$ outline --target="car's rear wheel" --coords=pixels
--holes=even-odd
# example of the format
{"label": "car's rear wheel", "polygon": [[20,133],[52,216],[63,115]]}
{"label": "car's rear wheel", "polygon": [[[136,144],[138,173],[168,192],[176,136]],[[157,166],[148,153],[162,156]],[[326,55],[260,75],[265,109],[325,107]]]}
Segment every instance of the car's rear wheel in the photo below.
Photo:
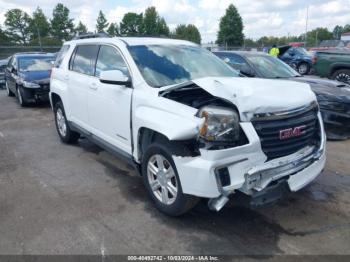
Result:
{"label": "car's rear wheel", "polygon": [[10,89],[8,85],[7,81],[5,81],[5,85],[7,93],[7,94],[9,97],[13,97],[14,95],[14,94]]}
{"label": "car's rear wheel", "polygon": [[310,68],[309,64],[305,63],[301,63],[297,66],[297,70],[299,74],[303,75],[307,75],[309,73],[310,69]]}
{"label": "car's rear wheel", "polygon": [[176,167],[169,150],[170,146],[163,143],[154,143],[148,147],[143,158],[142,165],[142,173],[145,185],[153,201],[158,209],[165,214],[172,216],[178,216],[183,214],[195,206],[198,201],[198,198],[183,193],[181,183],[178,176]]}
{"label": "car's rear wheel", "polygon": [[342,69],[335,71],[332,75],[332,79],[349,84],[350,84],[350,69]]}
{"label": "car's rear wheel", "polygon": [[67,143],[74,143],[79,139],[80,135],[80,134],[72,130],[71,129],[67,120],[62,102],[57,102],[54,108],[55,118],[56,128],[60,138],[62,142]]}

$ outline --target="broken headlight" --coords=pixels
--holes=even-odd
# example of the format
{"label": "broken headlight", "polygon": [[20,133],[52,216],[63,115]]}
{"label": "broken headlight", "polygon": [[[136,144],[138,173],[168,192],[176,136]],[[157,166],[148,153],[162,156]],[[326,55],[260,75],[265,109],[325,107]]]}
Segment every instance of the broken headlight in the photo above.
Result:
{"label": "broken headlight", "polygon": [[215,106],[206,106],[201,108],[198,114],[199,118],[205,118],[205,122],[200,129],[200,137],[209,142],[234,142],[239,140],[240,129],[239,122],[239,117],[237,112],[231,109]]}

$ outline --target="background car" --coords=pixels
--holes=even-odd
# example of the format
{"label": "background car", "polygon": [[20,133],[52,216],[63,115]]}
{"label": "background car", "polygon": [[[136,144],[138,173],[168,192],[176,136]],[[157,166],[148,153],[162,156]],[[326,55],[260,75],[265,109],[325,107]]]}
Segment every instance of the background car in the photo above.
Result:
{"label": "background car", "polygon": [[278,47],[280,51],[280,53],[279,58],[286,63],[298,71],[300,75],[308,75],[312,67],[312,57],[310,53],[308,53],[306,49],[302,47],[293,47],[288,45],[286,46],[282,46]]}
{"label": "background car", "polygon": [[310,85],[317,97],[326,128],[327,138],[335,140],[342,140],[350,137],[350,86],[346,84],[337,81],[318,79],[310,77],[306,77],[301,75],[289,66],[278,59],[261,52],[251,52],[239,51],[235,52],[213,52],[219,57],[243,75],[250,77],[254,77],[276,79],[283,79],[306,83]]}
{"label": "background car", "polygon": [[0,87],[1,89],[4,85],[5,87],[5,71],[9,58],[4,59],[0,60]]}
{"label": "background car", "polygon": [[49,97],[48,96],[50,89],[50,74],[55,58],[52,54],[40,53],[17,53],[10,58],[5,71],[5,82],[8,95],[12,96],[16,95],[21,106],[22,106],[39,101],[48,101]]}

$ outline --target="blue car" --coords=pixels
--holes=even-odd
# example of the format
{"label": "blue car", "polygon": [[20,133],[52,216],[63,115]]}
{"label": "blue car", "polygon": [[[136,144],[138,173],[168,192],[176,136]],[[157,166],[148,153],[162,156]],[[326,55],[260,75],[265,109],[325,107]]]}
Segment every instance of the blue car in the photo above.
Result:
{"label": "blue car", "polygon": [[298,73],[302,75],[306,75],[309,74],[312,67],[312,57],[310,53],[308,53],[306,49],[301,47],[283,46],[281,46],[277,48],[279,48],[280,52],[279,58],[286,63],[298,71]]}
{"label": "blue car", "polygon": [[25,106],[31,103],[35,103],[39,101],[49,101],[50,81],[50,73],[55,60],[55,55],[44,53],[17,53],[10,58],[5,71],[5,83],[8,95],[9,96],[16,96],[20,105]]}

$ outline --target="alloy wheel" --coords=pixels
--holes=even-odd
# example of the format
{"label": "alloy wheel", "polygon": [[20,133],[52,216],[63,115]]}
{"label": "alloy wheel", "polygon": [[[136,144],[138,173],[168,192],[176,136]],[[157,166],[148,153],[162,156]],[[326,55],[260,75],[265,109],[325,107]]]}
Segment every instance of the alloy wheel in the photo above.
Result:
{"label": "alloy wheel", "polygon": [[64,137],[66,136],[67,129],[65,117],[61,108],[58,108],[56,114],[56,119],[58,130],[61,136]]}
{"label": "alloy wheel", "polygon": [[148,162],[147,167],[147,176],[149,184],[153,194],[161,203],[166,205],[170,205],[174,203],[176,199],[178,191],[178,182],[173,168],[167,159],[161,155],[157,154],[151,157]]}
{"label": "alloy wheel", "polygon": [[300,66],[299,64],[298,71],[301,75],[306,74],[307,70],[308,70],[308,66],[305,64],[301,64]]}
{"label": "alloy wheel", "polygon": [[342,74],[338,74],[335,79],[338,81],[343,82],[350,84],[350,75],[345,73],[340,73]]}

